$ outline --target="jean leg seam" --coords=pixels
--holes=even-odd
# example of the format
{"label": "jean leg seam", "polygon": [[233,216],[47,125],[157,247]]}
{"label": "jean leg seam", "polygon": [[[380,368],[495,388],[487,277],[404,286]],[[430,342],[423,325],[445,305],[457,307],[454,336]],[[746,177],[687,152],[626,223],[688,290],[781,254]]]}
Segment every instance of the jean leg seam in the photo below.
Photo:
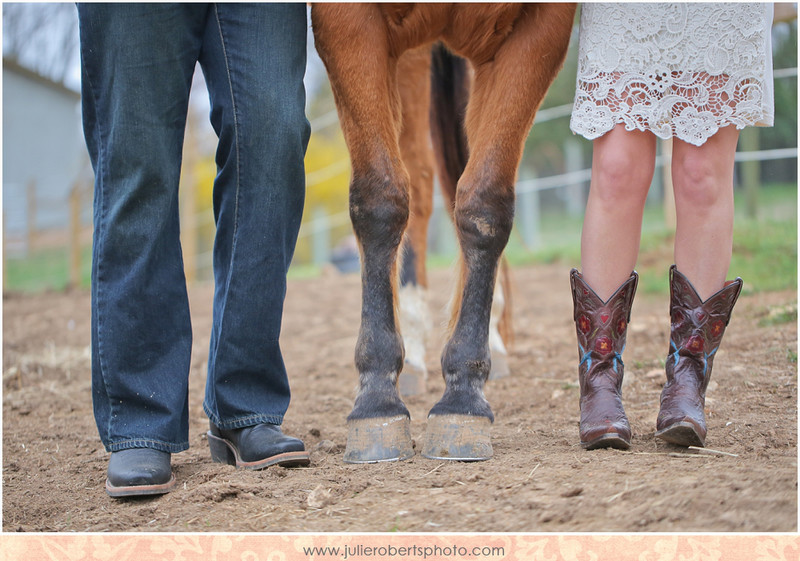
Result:
{"label": "jean leg seam", "polygon": [[99,184],[99,194],[100,218],[95,226],[98,231],[97,237],[98,242],[96,263],[92,263],[96,269],[93,281],[96,285],[96,298],[98,362],[100,369],[100,375],[104,388],[109,412],[104,440],[110,441],[112,433],[111,429],[112,411],[113,403],[108,391],[108,387],[104,374],[106,370],[102,343],[101,316],[102,284],[99,280],[101,275],[100,270],[101,256],[105,243],[106,220],[107,216],[105,189],[105,179],[107,171],[107,158],[105,154],[105,145],[102,139],[101,125],[97,116],[100,107],[96,90],[92,81],[88,68],[87,67],[86,78],[95,108],[94,128],[93,133],[97,137],[95,141],[98,152],[98,160]]}
{"label": "jean leg seam", "polygon": [[[219,326],[219,333],[214,350],[214,367],[216,371],[217,356],[222,335],[228,293],[229,293],[235,255],[238,227],[238,219],[240,184],[240,157],[239,128],[237,111],[229,61],[220,17],[217,4],[214,4],[214,12],[227,77],[230,94],[234,132],[235,159],[236,165],[236,180],[234,212],[234,220],[231,245],[230,258],[226,279],[223,308],[220,313]],[[216,390],[214,393],[216,403]]]}

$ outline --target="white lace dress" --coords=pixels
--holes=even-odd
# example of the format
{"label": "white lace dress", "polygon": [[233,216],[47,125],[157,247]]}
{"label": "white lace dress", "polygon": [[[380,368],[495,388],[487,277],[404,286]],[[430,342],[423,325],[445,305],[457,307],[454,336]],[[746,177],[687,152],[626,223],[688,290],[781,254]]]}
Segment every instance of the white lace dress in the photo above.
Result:
{"label": "white lace dress", "polygon": [[720,128],[731,124],[740,129],[748,125],[772,126],[774,118],[771,36],[773,9],[772,3],[583,3],[581,15],[576,95],[570,125],[572,131],[589,139],[598,138],[622,122],[628,130],[649,130],[662,139],[675,137],[695,145],[701,145]]}

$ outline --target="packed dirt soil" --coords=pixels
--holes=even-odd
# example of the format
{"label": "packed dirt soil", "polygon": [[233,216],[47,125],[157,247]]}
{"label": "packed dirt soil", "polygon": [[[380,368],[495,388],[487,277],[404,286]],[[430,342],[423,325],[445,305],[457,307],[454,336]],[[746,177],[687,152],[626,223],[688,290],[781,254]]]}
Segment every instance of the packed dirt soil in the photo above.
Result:
{"label": "packed dirt soil", "polygon": [[[207,421],[201,407],[210,328],[211,286],[191,289],[195,342],[190,391],[190,450],[172,456],[178,487],[169,494],[156,498],[112,499],[103,492],[108,455],[99,442],[92,415],[89,352],[90,299],[86,292],[5,295],[3,303],[3,531],[149,531],[472,532],[677,531],[788,532],[797,530],[797,345],[796,292],[753,293],[746,284],[717,357],[706,405],[709,430],[705,451],[680,449],[655,440],[654,433],[668,342],[667,296],[638,294],[628,335],[624,402],[634,435],[631,450],[582,451],[578,441],[577,354],[567,266],[559,264],[514,269],[515,342],[510,359],[512,376],[488,383],[486,394],[497,417],[492,429],[494,457],[486,462],[468,463],[427,460],[418,454],[408,461],[366,465],[344,465],[345,419],[353,404],[356,380],[353,356],[360,315],[360,277],[328,271],[320,278],[290,281],[282,340],[294,396],[283,427],[286,433],[303,438],[313,460],[308,468],[270,468],[256,473],[210,462],[206,439]],[[438,365],[442,336],[429,341],[427,393],[405,400],[412,414],[412,434],[419,450],[428,411],[445,388]],[[445,321],[452,272],[432,271],[432,308],[438,325]]]}

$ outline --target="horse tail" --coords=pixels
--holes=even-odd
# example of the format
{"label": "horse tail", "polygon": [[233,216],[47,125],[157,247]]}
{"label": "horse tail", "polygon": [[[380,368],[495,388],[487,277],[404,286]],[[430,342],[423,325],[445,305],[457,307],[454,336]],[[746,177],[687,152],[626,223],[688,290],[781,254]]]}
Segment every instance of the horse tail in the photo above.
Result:
{"label": "horse tail", "polygon": [[441,43],[437,43],[431,50],[431,85],[430,128],[433,147],[441,189],[446,201],[448,212],[452,215],[454,206],[457,183],[466,166],[469,155],[468,143],[464,124],[467,104],[469,97],[470,74],[466,60],[452,53]]}

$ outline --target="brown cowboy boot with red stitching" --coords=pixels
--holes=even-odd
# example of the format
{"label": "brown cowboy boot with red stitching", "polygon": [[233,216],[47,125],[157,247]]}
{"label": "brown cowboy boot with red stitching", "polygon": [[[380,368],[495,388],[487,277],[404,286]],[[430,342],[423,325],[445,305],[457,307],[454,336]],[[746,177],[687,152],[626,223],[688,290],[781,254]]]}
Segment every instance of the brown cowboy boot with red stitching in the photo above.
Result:
{"label": "brown cowboy boot with red stitching", "polygon": [[671,346],[666,364],[667,382],[663,389],[655,436],[673,444],[703,447],[707,431],[704,412],[705,394],[710,380],[714,356],[720,344],[734,306],[742,288],[742,278],[727,282],[723,288],[703,302],[690,282],[674,265],[670,269]]}
{"label": "brown cowboy boot with red stitching", "polygon": [[631,433],[629,423],[622,405],[621,394],[624,366],[621,356],[625,346],[627,325],[630,319],[631,308],[639,277],[635,271],[607,301],[603,301],[585,281],[576,268],[570,272],[579,355],[580,407],[581,411],[580,430],[581,446],[588,450],[607,447],[626,449],[630,447]]}

